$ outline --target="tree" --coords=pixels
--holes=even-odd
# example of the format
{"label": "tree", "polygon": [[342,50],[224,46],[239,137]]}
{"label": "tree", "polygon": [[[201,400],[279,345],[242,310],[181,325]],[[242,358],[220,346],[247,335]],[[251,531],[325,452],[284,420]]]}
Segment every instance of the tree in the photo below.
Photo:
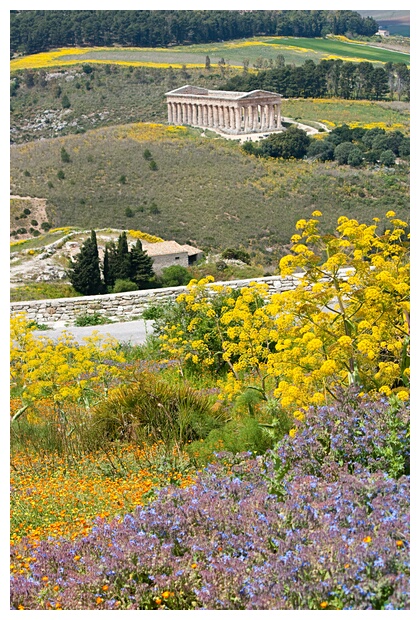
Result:
{"label": "tree", "polygon": [[129,279],[136,283],[139,289],[147,288],[147,285],[154,276],[153,265],[153,261],[143,249],[140,239],[137,239],[135,246],[132,247],[129,256],[130,265],[129,270]]}
{"label": "tree", "polygon": [[205,61],[205,69],[209,71],[211,70],[211,63],[210,58],[207,54],[206,56]]}
{"label": "tree", "polygon": [[292,158],[301,159],[306,155],[307,149],[310,143],[310,139],[307,135],[306,132],[292,125],[292,126],[282,133],[273,134],[261,142],[261,148],[263,156],[288,159]]}
{"label": "tree", "polygon": [[324,140],[313,140],[310,145],[307,152],[307,158],[315,158],[321,161],[334,160],[334,145],[330,141]]}
{"label": "tree", "polygon": [[131,279],[130,276],[130,256],[129,252],[127,239],[127,235],[124,230],[120,235],[118,239],[116,253],[113,266],[113,272],[114,280],[120,279],[125,280]]}
{"label": "tree", "polygon": [[64,147],[62,147],[61,150],[61,161],[65,163],[69,163],[71,161],[69,153],[68,153]]}
{"label": "tree", "polygon": [[163,287],[169,287],[182,286],[188,284],[191,279],[191,275],[187,268],[180,265],[174,265],[163,269],[161,277],[161,282]]}
{"label": "tree", "polygon": [[353,149],[349,152],[347,161],[350,166],[356,167],[361,165],[363,161],[363,156],[362,152],[358,147],[354,146]]}
{"label": "tree", "polygon": [[95,295],[104,293],[104,285],[101,276],[99,262],[99,257],[95,230],[91,230],[91,236],[81,246],[80,252],[76,257],[74,262],[70,267],[67,273],[71,283],[75,289],[77,291],[84,295]]}
{"label": "tree", "polygon": [[66,94],[62,97],[61,101],[62,107],[65,109],[67,109],[71,107],[71,104],[69,99],[67,95]]}
{"label": "tree", "polygon": [[334,151],[334,159],[337,160],[339,164],[343,165],[348,163],[348,158],[350,153],[356,146],[351,142],[343,142],[337,146]]}
{"label": "tree", "polygon": [[394,165],[395,163],[395,155],[392,150],[389,149],[382,152],[380,158],[380,163],[385,166],[389,167]]}

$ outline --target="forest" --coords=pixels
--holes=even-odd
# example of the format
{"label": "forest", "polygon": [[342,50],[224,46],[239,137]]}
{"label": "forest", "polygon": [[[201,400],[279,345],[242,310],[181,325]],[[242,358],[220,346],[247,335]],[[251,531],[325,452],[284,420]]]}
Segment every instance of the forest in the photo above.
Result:
{"label": "forest", "polygon": [[410,86],[410,72],[405,63],[386,63],[383,67],[377,66],[369,62],[356,63],[339,60],[323,60],[317,65],[312,60],[308,60],[301,66],[285,65],[280,54],[275,62],[276,66],[253,73],[245,71],[232,77],[221,89],[246,92],[259,89],[267,90],[280,93],[286,97],[301,97],[305,98],[338,97],[345,99],[357,99],[380,100],[388,97],[409,100]]}
{"label": "forest", "polygon": [[120,46],[153,47],[221,41],[261,35],[272,35],[306,37],[322,37],[328,34],[341,35],[348,33],[355,35],[372,36],[378,29],[377,23],[371,17],[363,18],[355,11],[299,10],[276,11],[266,10],[259,11],[179,10],[158,11],[138,10],[28,10],[24,11],[11,11],[10,34],[10,46],[11,56],[18,54],[32,54],[59,47],[76,46]]}

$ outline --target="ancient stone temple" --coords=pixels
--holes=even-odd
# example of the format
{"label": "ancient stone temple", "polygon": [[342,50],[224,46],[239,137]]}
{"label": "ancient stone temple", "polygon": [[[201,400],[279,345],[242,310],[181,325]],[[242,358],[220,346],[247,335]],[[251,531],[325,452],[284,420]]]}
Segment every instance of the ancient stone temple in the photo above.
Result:
{"label": "ancient stone temple", "polygon": [[187,85],[166,93],[169,124],[198,126],[204,128],[213,128],[229,134],[238,134],[257,133],[282,130],[281,117],[281,95],[263,90],[256,90],[249,92],[241,92],[210,90],[194,86]]}

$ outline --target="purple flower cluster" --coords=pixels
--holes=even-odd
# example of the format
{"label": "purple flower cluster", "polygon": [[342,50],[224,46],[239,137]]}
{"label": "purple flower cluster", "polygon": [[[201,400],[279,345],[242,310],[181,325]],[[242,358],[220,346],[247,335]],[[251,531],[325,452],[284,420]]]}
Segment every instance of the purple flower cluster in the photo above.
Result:
{"label": "purple flower cluster", "polygon": [[409,407],[405,403],[389,402],[384,398],[372,399],[358,397],[353,389],[343,393],[340,402],[324,407],[309,409],[303,422],[296,422],[299,431],[294,438],[286,437],[280,442],[269,467],[273,467],[274,462],[281,471],[290,469],[295,476],[296,472],[326,477],[331,467],[334,471],[336,466],[345,467],[349,473],[353,473],[361,466],[372,472],[380,471],[385,472],[395,478],[410,474],[410,452]]}
{"label": "purple flower cluster", "polygon": [[[18,554],[32,557],[29,574],[12,575],[11,592],[12,608],[43,609],[60,607],[64,609],[198,609],[202,610],[339,609],[409,609],[409,477],[401,474],[397,479],[378,469],[389,461],[381,420],[390,414],[386,403],[365,403],[350,410],[343,406],[319,411],[318,423],[311,412],[295,439],[285,438],[271,454],[253,459],[248,453],[229,458],[221,454],[219,463],[199,474],[195,485],[185,489],[170,487],[162,491],[153,503],[109,524],[99,518],[90,535],[75,541],[44,541],[32,549],[24,540],[12,550],[13,563]],[[273,492],[277,477],[282,484],[282,496]],[[321,447],[312,441],[309,431],[311,419],[315,437]],[[397,414],[405,420],[406,411]]]}

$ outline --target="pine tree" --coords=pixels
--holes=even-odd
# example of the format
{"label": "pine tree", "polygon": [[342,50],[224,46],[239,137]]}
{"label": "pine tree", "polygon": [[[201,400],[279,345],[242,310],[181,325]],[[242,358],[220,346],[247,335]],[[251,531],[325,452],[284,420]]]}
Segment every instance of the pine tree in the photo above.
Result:
{"label": "pine tree", "polygon": [[139,289],[147,288],[147,285],[154,276],[153,265],[153,261],[143,249],[141,241],[138,239],[135,245],[130,252],[130,274],[129,279],[136,283]]}
{"label": "pine tree", "polygon": [[104,291],[104,285],[101,278],[98,249],[97,244],[96,234],[93,229],[90,236],[81,246],[80,252],[76,257],[75,261],[71,266],[68,272],[69,279],[76,291],[84,295],[91,295],[102,294]]}

